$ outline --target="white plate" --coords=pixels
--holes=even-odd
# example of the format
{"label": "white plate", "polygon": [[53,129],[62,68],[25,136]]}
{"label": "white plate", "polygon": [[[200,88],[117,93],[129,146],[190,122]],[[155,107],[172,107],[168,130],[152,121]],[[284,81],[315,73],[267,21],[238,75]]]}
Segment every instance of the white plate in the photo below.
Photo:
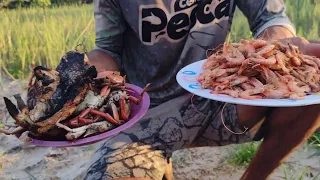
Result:
{"label": "white plate", "polygon": [[305,99],[301,100],[285,99],[264,99],[248,100],[240,98],[234,98],[230,96],[222,94],[210,94],[211,90],[209,89],[202,89],[199,82],[197,82],[197,76],[204,71],[202,69],[202,65],[206,60],[206,59],[191,64],[185,67],[178,72],[176,78],[178,83],[186,90],[198,96],[213,100],[234,104],[248,105],[253,106],[276,107],[286,107],[301,106],[305,106],[315,104],[320,104],[320,93],[316,93],[311,95],[308,95]]}

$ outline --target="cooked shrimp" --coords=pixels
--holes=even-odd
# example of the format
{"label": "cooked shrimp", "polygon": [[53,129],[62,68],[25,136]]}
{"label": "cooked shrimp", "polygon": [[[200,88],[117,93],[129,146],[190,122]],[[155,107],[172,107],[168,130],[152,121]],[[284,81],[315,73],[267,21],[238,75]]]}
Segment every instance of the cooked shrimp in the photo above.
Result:
{"label": "cooked shrimp", "polygon": [[225,77],[220,77],[215,80],[218,82],[223,82],[228,81],[228,82],[233,79],[237,77],[237,75],[236,74],[232,74],[232,75]]}
{"label": "cooked shrimp", "polygon": [[215,69],[209,72],[208,75],[208,76],[212,78],[222,76],[222,75],[227,73],[228,72],[224,69],[216,68],[218,69]]}
{"label": "cooked shrimp", "polygon": [[274,98],[280,99],[284,98],[303,99],[307,94],[320,91],[320,58],[315,57],[302,54],[297,47],[290,44],[285,45],[277,41],[252,40],[243,40],[239,43],[227,44],[220,50],[209,58],[203,66],[204,72],[198,76],[198,80],[202,87],[214,89],[213,93],[222,93],[227,94],[233,97],[237,97],[247,99]]}
{"label": "cooked shrimp", "polygon": [[252,44],[256,41],[254,40],[242,39],[239,41],[243,44]]}
{"label": "cooked shrimp", "polygon": [[255,87],[248,83],[243,83],[239,85],[242,89],[247,90],[254,89]]}
{"label": "cooked shrimp", "polygon": [[202,66],[203,69],[205,70],[210,69],[214,69],[218,67],[219,66],[217,61],[212,60],[210,61],[206,61]]}
{"label": "cooked shrimp", "polygon": [[254,89],[249,89],[244,91],[239,94],[239,98],[240,96],[241,98],[250,100],[257,99],[262,99],[262,96],[258,95],[255,94],[259,94],[263,93],[264,89],[262,88],[256,88]]}
{"label": "cooked shrimp", "polygon": [[267,45],[268,43],[266,41],[259,39],[257,40],[253,43],[253,47],[256,49],[262,48],[263,47]]}
{"label": "cooked shrimp", "polygon": [[227,90],[222,90],[212,91],[209,93],[214,94],[224,94],[232,96],[230,97],[238,98],[239,96],[239,92],[235,90],[225,89]]}
{"label": "cooked shrimp", "polygon": [[231,83],[232,86],[235,86],[240,84],[249,80],[250,79],[246,76],[240,76],[238,77],[233,81]]}
{"label": "cooked shrimp", "polygon": [[301,64],[301,62],[299,58],[297,57],[291,57],[290,60],[291,64],[296,67],[300,66]]}
{"label": "cooked shrimp", "polygon": [[272,65],[276,63],[276,59],[275,56],[272,56],[267,59],[260,57],[262,58],[250,58],[250,60],[256,63],[266,65]]}
{"label": "cooked shrimp", "polygon": [[300,59],[307,64],[313,67],[318,70],[319,70],[319,68],[315,61],[308,59],[306,59],[301,56],[300,55]]}
{"label": "cooked shrimp", "polygon": [[240,46],[238,47],[240,48],[238,48],[241,53],[246,57],[250,57],[254,52],[255,54],[255,49],[253,45],[249,44],[244,44]]}
{"label": "cooked shrimp", "polygon": [[311,88],[307,85],[305,85],[301,87],[299,87],[297,82],[293,81],[289,81],[288,84],[289,89],[293,92],[298,93],[303,93],[310,92],[311,90]]}
{"label": "cooked shrimp", "polygon": [[318,59],[318,58],[306,55],[302,55],[302,58],[311,60],[315,62],[320,69],[320,59]]}
{"label": "cooked shrimp", "polygon": [[237,49],[232,46],[230,47],[231,53],[228,53],[226,56],[226,60],[231,64],[236,65],[240,65],[245,59],[244,55]]}
{"label": "cooked shrimp", "polygon": [[286,94],[289,94],[282,91],[271,89],[265,89],[262,94],[266,96],[266,98],[277,99],[285,98],[289,96]]}
{"label": "cooked shrimp", "polygon": [[285,65],[284,62],[283,62],[286,57],[284,57],[284,55],[280,52],[279,51],[276,55],[276,61],[280,66],[283,71],[288,74],[290,71]]}
{"label": "cooked shrimp", "polygon": [[292,99],[297,100],[301,100],[306,99],[304,98],[305,94],[303,94],[301,95],[302,94],[298,95],[300,94],[294,93],[292,94],[291,94],[289,98]]}
{"label": "cooked shrimp", "polygon": [[226,68],[227,73],[233,73],[238,72],[239,68],[240,67],[235,67],[233,68]]}
{"label": "cooked shrimp", "polygon": [[258,79],[254,78],[251,78],[249,82],[256,88],[263,88],[263,86],[264,86],[262,82],[261,83]]}
{"label": "cooked shrimp", "polygon": [[264,47],[264,48],[257,52],[252,55],[256,57],[259,56],[260,56],[267,53],[271,51],[275,48],[275,45],[270,44],[272,45],[268,45]]}

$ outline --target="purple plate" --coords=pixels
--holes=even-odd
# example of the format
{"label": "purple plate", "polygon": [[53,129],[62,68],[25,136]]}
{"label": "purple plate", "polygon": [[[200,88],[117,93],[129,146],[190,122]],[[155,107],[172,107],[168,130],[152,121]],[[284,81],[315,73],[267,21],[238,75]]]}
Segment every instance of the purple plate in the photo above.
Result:
{"label": "purple plate", "polygon": [[[106,132],[97,135],[84,138],[81,138],[74,141],[45,141],[36,139],[32,139],[31,145],[32,144],[37,146],[56,147],[63,147],[82,146],[92,144],[102,140],[104,140],[121,132],[129,128],[141,119],[145,114],[148,110],[150,105],[150,98],[148,94],[144,93],[143,99],[140,103],[139,105],[138,105],[131,103],[131,119],[130,119],[124,124],[116,128]],[[130,93],[129,94],[135,97],[139,96],[143,89],[137,86],[130,84],[126,84],[128,87],[132,89],[135,93],[128,92]]]}

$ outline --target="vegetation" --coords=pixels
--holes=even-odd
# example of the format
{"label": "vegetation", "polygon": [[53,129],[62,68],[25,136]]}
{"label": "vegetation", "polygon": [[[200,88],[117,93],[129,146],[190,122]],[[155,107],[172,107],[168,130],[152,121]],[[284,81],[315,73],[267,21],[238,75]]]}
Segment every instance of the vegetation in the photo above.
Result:
{"label": "vegetation", "polygon": [[228,161],[231,164],[238,166],[247,167],[256,153],[257,151],[257,149],[260,144],[260,143],[255,142],[251,142],[249,143],[237,145],[236,150],[233,152],[232,153]]}
{"label": "vegetation", "polygon": [[89,49],[93,48],[95,35],[94,30],[93,8],[92,5],[86,5],[82,6],[74,6],[54,8],[47,9],[37,8],[17,10],[4,10],[0,11],[0,15],[1,19],[0,24],[0,67],[6,70],[16,78],[26,78],[30,73],[29,64],[34,63],[39,65],[41,64],[50,67],[56,66],[63,54],[67,51],[74,48],[77,44],[82,43]]}
{"label": "vegetation", "polygon": [[41,8],[48,7],[53,7],[65,5],[71,5],[88,4],[93,2],[93,0],[0,0],[0,9],[17,9],[29,7],[43,7]]}
{"label": "vegetation", "polygon": [[310,168],[309,168],[306,166],[304,166],[302,170],[299,172],[295,172],[289,171],[288,173],[288,167],[287,169],[286,165],[281,165],[280,169],[281,168],[284,174],[284,177],[281,177],[281,179],[288,180],[302,180],[306,178],[314,180],[319,180],[319,177],[320,173],[315,175],[315,176],[310,172]]}
{"label": "vegetation", "polygon": [[313,147],[317,148],[319,151],[319,156],[320,154],[320,133],[316,133],[308,140],[308,144]]}

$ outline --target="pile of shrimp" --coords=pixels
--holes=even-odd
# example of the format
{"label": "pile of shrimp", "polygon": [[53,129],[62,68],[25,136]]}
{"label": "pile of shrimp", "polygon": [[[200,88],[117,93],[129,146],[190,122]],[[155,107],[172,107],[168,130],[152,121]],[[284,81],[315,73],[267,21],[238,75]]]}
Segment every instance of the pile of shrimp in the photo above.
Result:
{"label": "pile of shrimp", "polygon": [[209,56],[201,68],[205,71],[198,76],[198,81],[204,89],[212,89],[211,94],[225,94],[237,98],[250,99],[277,99],[288,98],[298,100],[303,99],[308,95],[320,91],[320,75],[319,71],[320,65],[320,59],[312,56],[305,55],[295,46],[291,44],[284,44],[279,41],[266,41],[259,39],[255,40],[241,40],[240,43],[230,43]]}

